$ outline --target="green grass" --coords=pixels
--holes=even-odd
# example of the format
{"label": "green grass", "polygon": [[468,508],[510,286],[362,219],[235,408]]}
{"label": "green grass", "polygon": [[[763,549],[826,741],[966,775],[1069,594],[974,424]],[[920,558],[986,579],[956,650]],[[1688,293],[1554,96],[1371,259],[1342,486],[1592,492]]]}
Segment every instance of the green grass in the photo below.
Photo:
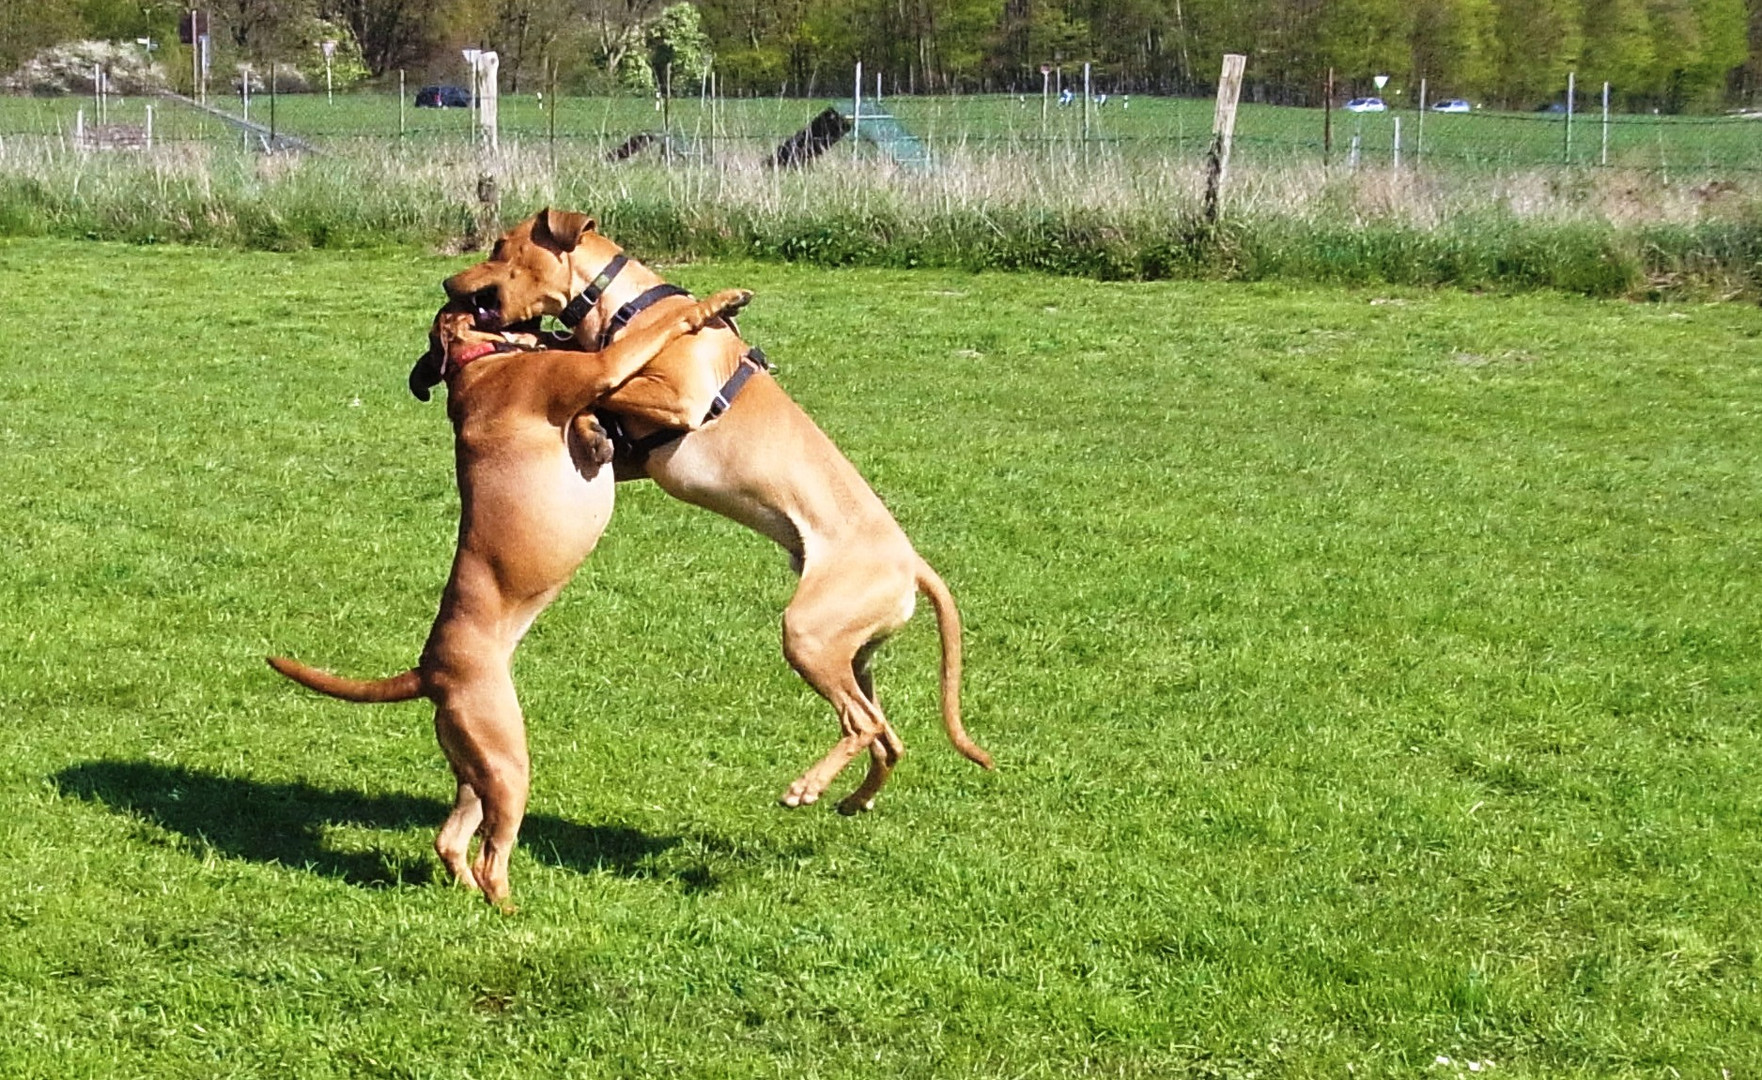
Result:
{"label": "green grass", "polygon": [[792,584],[778,551],[722,520],[627,485],[611,532],[570,590],[538,623],[516,663],[536,764],[511,918],[439,884],[427,849],[450,790],[425,706],[349,707],[297,691],[260,663],[273,650],[365,675],[400,670],[418,650],[452,551],[455,510],[446,420],[402,389],[448,260],[398,254],[260,254],[17,240],[1,246],[15,345],[0,362],[0,832],[1,1075],[9,1077],[1216,1076],[1468,1075],[1459,1062],[1493,1060],[1495,1077],[1750,1075],[1762,1063],[1757,596],[1762,587],[1762,313],[1749,306],[1644,306],[1556,297],[1159,283],[710,263],[676,269],[682,284],[756,288],[744,325],[949,581],[967,618],[967,727],[1001,765],[984,775],[945,746],[934,715],[935,634],[923,613],[878,664],[880,691],[912,751],[872,816],[780,811],[772,800],[836,735],[831,715],[778,657],[776,621]]}

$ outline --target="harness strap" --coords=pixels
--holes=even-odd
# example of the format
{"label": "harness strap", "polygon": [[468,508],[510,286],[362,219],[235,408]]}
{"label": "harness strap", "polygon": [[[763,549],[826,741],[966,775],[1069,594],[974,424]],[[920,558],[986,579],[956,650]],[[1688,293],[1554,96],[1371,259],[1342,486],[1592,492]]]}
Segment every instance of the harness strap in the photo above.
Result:
{"label": "harness strap", "polygon": [[601,349],[609,344],[614,336],[623,329],[636,316],[660,300],[674,296],[690,296],[687,290],[668,283],[661,283],[647,290],[621,307],[607,323],[601,334]]}
{"label": "harness strap", "polygon": [[626,255],[621,252],[609,261],[605,268],[584,288],[583,292],[572,299],[558,316],[560,322],[572,328],[578,324],[598,302],[605,290],[629,261]]}
{"label": "harness strap", "polygon": [[[770,373],[773,368],[763,352],[755,346],[749,349],[733,373],[717,392],[703,420],[705,424],[715,420],[727,411],[752,376],[760,372]],[[639,439],[631,440],[628,445],[628,454],[639,464],[644,463],[653,452],[684,437],[688,432],[678,429],[661,429]],[[605,425],[616,440],[622,432],[621,426]]]}

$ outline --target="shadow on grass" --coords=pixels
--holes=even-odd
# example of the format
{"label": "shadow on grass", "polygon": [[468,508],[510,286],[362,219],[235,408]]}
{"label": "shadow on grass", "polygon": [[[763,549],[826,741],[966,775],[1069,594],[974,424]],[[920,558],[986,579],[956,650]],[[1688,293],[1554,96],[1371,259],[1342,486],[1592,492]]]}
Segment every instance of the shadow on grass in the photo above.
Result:
{"label": "shadow on grass", "polygon": [[[52,777],[62,793],[97,803],[185,837],[234,858],[299,867],[357,885],[378,886],[425,882],[440,876],[433,858],[414,859],[401,852],[339,850],[327,844],[326,830],[335,826],[393,830],[419,828],[437,830],[451,807],[441,800],[399,794],[381,795],[323,788],[304,783],[274,783],[207,773],[144,761],[93,761],[69,767]],[[653,866],[653,858],[681,842],[676,836],[654,836],[622,825],[582,826],[553,816],[528,814],[521,831],[521,846],[538,860],[581,872],[603,871],[630,877],[674,877]]]}

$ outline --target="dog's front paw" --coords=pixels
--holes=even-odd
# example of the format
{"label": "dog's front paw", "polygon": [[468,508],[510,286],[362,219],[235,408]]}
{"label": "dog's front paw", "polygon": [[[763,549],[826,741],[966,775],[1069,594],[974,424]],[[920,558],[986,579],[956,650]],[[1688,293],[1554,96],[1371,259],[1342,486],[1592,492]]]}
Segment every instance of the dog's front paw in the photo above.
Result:
{"label": "dog's front paw", "polygon": [[570,423],[569,448],[576,467],[584,478],[593,479],[601,468],[613,461],[615,445],[607,432],[592,413],[581,413],[573,417]]}
{"label": "dog's front paw", "polygon": [[746,306],[755,295],[750,291],[742,289],[724,289],[714,294],[701,304],[703,322],[707,322],[715,318],[731,315]]}

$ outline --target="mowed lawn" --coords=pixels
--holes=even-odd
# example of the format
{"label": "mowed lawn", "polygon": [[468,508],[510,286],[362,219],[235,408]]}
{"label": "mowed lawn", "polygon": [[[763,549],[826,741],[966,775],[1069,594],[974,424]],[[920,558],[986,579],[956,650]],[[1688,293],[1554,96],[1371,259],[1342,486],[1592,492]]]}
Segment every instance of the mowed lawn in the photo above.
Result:
{"label": "mowed lawn", "polygon": [[756,289],[742,326],[781,365],[781,380],[857,463],[954,590],[967,620],[966,725],[1000,764],[986,775],[948,748],[935,717],[936,636],[927,606],[878,663],[880,694],[911,751],[873,815],[778,809],[775,797],[837,737],[833,716],[780,659],[777,621],[793,584],[781,553],[730,523],[630,484],[602,547],[532,632],[516,663],[535,759],[534,800],[513,873],[519,913],[505,917],[440,881],[429,846],[451,792],[426,705],[348,706],[299,691],[261,663],[276,651],[363,676],[401,671],[419,650],[452,552],[457,510],[444,405],[411,400],[403,383],[452,260],[408,254],[266,255],[44,242],[0,244],[9,346],[0,357],[0,940],[0,1077],[1341,1076],[1752,1076],[1762,1064],[1762,653],[1762,313],[1750,305],[1658,306],[1515,297],[709,264],[674,268],[683,285]]}

